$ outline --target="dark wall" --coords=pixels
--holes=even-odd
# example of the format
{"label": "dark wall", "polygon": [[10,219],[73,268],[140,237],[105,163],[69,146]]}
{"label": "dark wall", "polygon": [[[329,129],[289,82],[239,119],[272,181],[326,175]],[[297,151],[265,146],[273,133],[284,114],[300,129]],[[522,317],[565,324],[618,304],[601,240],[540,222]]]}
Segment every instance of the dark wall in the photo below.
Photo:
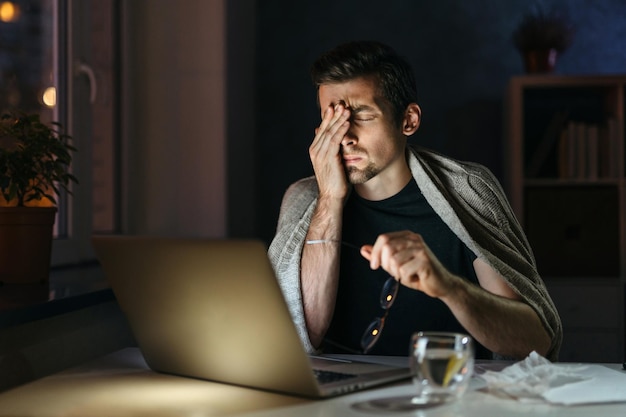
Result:
{"label": "dark wall", "polygon": [[[308,148],[320,118],[308,72],[309,67],[319,54],[342,42],[358,39],[375,39],[392,45],[412,63],[417,78],[419,101],[423,114],[421,128],[410,140],[458,158],[483,163],[502,179],[502,133],[503,97],[508,78],[523,73],[521,58],[511,42],[511,33],[532,2],[525,0],[332,0],[298,2],[283,0],[258,0],[256,14],[256,137],[258,184],[257,222],[259,236],[269,243],[274,233],[282,195],[291,182],[312,174]],[[558,60],[556,74],[603,74],[626,73],[626,0],[571,0],[564,3],[578,29],[573,45]]]}

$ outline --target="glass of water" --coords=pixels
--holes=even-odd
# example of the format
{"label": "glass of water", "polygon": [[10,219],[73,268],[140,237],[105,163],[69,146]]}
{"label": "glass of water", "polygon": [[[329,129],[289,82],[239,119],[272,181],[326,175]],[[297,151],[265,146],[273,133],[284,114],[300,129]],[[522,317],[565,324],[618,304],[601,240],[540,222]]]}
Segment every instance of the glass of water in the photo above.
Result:
{"label": "glass of water", "polygon": [[459,333],[435,332],[419,332],[412,335],[409,355],[413,381],[417,391],[416,396],[411,400],[415,404],[443,403],[456,400],[464,394],[470,381],[474,366],[474,346],[472,338],[468,335]]}

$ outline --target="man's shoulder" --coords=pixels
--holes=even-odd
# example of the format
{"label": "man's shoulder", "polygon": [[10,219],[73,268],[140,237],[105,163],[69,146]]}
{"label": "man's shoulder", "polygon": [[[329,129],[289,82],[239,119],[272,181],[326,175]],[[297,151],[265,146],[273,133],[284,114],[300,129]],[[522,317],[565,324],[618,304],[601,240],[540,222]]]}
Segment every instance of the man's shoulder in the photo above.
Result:
{"label": "man's shoulder", "polygon": [[473,176],[489,182],[493,182],[495,178],[493,174],[489,168],[479,163],[457,159],[447,155],[445,155],[434,150],[413,145],[408,146],[417,159],[418,158],[422,164],[426,164],[430,168],[442,174],[449,175]]}
{"label": "man's shoulder", "polygon": [[317,182],[314,176],[309,176],[311,177],[306,177],[298,180],[292,183],[288,188],[288,192],[310,193],[311,192],[316,194],[318,191]]}
{"label": "man's shoulder", "polygon": [[[483,203],[489,201],[496,203],[506,200],[501,184],[489,168],[479,163],[458,160],[424,148],[412,148],[415,158],[427,173],[427,177],[441,190],[446,189],[446,195],[457,195],[467,202],[471,201]],[[416,178],[419,184],[421,179]]]}
{"label": "man's shoulder", "polygon": [[312,200],[318,196],[318,189],[317,182],[314,176],[303,178],[296,181],[290,185],[285,193],[285,199],[288,200],[294,199],[301,200]]}
{"label": "man's shoulder", "polygon": [[310,188],[312,187],[317,188],[317,182],[315,176],[311,176],[303,178],[302,178],[292,183],[290,187],[305,188]]}
{"label": "man's shoulder", "polygon": [[423,147],[416,145],[408,145],[409,149],[411,150],[413,154],[422,159],[443,163],[457,165],[463,167],[476,167],[480,169],[485,169],[487,168],[478,163],[470,161],[458,159],[454,157],[447,155],[433,149]]}

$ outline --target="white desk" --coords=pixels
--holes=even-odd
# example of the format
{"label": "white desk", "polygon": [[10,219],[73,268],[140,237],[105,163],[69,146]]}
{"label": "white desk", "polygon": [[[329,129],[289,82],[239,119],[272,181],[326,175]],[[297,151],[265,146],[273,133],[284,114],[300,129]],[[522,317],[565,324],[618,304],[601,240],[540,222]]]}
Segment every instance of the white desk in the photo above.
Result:
{"label": "white desk", "polygon": [[[512,400],[503,399],[472,389],[479,385],[479,380],[473,385],[460,402],[427,409],[404,411],[387,411],[371,407],[373,401],[412,395],[413,389],[410,381],[326,400],[311,400],[222,384],[155,373],[148,369],[140,352],[135,348],[128,348],[86,364],[33,382],[0,394],[0,416],[88,416],[92,417],[109,416],[149,416],[153,417],[184,416],[194,417],[217,416],[275,417],[288,416],[308,417],[357,416],[416,416],[421,417],[440,416],[499,416],[532,416],[539,415],[577,417],[602,416],[626,416],[626,403],[564,407],[541,404],[525,404]],[[609,365],[617,370],[619,365]]]}

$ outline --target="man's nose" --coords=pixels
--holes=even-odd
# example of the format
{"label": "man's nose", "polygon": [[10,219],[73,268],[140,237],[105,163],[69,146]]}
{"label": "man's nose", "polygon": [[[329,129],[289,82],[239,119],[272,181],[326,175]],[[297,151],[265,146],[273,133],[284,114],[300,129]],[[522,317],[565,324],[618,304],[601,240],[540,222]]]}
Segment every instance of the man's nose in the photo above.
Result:
{"label": "man's nose", "polygon": [[355,135],[351,132],[351,129],[349,129],[342,139],[341,144],[343,146],[351,146],[356,144],[357,143],[357,139]]}

